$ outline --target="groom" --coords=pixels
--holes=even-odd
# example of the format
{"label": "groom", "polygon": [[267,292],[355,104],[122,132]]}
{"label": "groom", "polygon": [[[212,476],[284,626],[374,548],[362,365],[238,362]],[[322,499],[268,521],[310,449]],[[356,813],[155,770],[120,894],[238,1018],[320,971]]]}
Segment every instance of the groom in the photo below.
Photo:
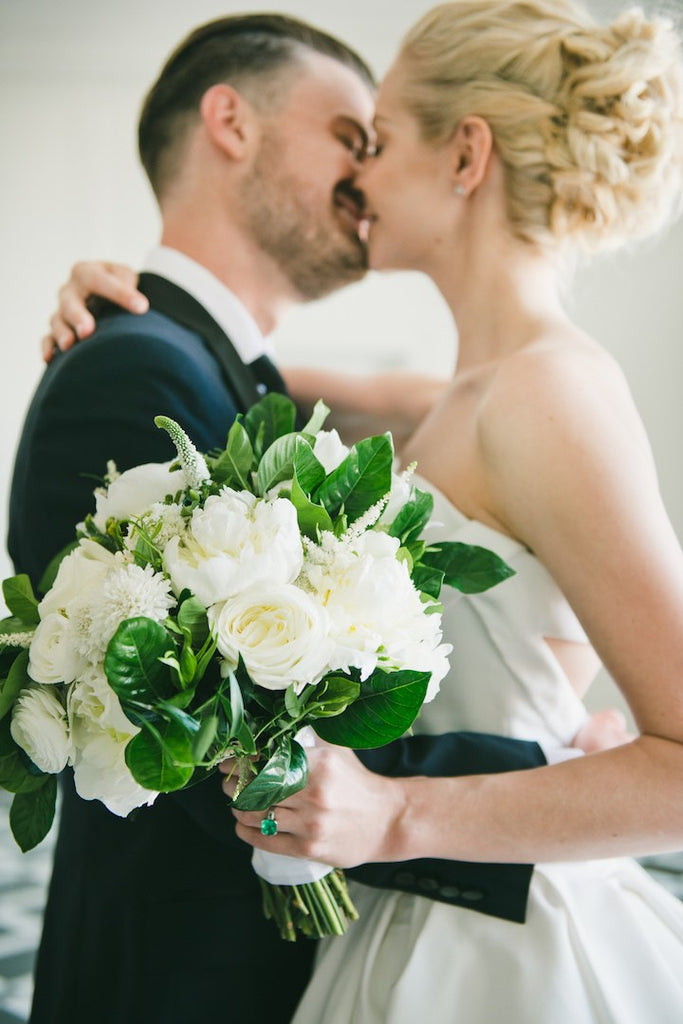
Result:
{"label": "groom", "polygon": [[[269,358],[267,335],[290,304],[317,298],[363,276],[367,260],[357,230],[362,211],[352,182],[370,135],[373,106],[371,74],[360,58],[340,42],[300,22],[274,15],[249,15],[217,20],[192,32],[169,59],[144,103],[139,126],[140,154],[162,212],[162,244],[151,253],[140,281],[152,309],[141,318],[107,308],[93,339],[52,360],[29,409],[17,456],[11,496],[9,549],[18,572],[28,572],[34,583],[92,505],[93,477],[101,476],[109,458],[122,470],[135,464],[172,458],[168,437],[153,425],[159,412],[177,419],[201,451],[223,445],[231,421],[268,390],[283,386]],[[37,970],[32,1024],[146,1024],[216,1020],[287,1022],[312,967],[313,943],[285,944],[262,916],[248,848],[235,838],[233,821],[217,776],[184,793],[165,796],[126,820],[113,816],[99,803],[79,800],[69,775],[65,781],[59,837]],[[367,865],[356,873],[367,884],[401,889],[523,921],[530,868],[423,861],[409,864]],[[544,763],[537,745],[484,737],[449,735],[398,742],[362,758],[371,768],[390,774],[457,774],[512,769]]]}

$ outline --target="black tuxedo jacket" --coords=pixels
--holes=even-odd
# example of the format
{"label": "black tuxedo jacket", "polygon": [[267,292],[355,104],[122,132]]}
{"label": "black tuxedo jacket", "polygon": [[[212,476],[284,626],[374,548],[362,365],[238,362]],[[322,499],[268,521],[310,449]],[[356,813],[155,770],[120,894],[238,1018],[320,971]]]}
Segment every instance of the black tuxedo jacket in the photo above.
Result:
{"label": "black tuxedo jacket", "polygon": [[[161,796],[154,804],[120,820],[97,802],[78,799],[66,772],[54,868],[37,967],[32,1024],[191,1024],[213,1020],[288,1022],[309,974],[315,945],[309,941],[286,944],[261,914],[259,889],[250,865],[250,849],[235,838],[234,822],[217,776],[183,793]],[[156,275],[142,275],[141,286],[150,298],[152,310],[140,318],[108,308],[92,339],[55,358],[46,371],[30,406],[17,454],[10,504],[9,550],[18,572],[27,572],[35,585],[52,556],[74,537],[74,526],[93,505],[94,478],[101,478],[111,458],[121,471],[138,463],[171,459],[174,451],[166,433],[154,427],[154,415],[165,414],[179,422],[201,451],[223,445],[231,422],[266,390],[250,368],[243,366],[220,327],[190,295]],[[366,865],[352,873],[366,884],[402,889],[522,922],[531,868],[424,860],[406,864]],[[537,745],[491,737],[452,734],[403,740],[362,756],[369,768],[389,774],[452,775],[516,769],[545,763]],[[265,367],[266,387],[280,386],[273,366]]]}

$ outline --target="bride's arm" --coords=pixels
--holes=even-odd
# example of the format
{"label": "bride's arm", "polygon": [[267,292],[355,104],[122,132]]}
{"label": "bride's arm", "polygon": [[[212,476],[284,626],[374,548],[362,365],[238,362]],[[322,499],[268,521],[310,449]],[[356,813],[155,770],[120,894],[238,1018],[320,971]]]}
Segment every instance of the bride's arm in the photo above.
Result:
{"label": "bride's arm", "polygon": [[[448,779],[388,779],[366,772],[347,751],[313,751],[312,787],[284,803],[284,831],[278,838],[277,852],[303,854],[347,866],[366,860],[402,860],[427,856],[477,861],[532,862],[652,853],[683,848],[683,553],[662,505],[649,447],[626,390],[616,372],[575,374],[571,363],[548,374],[546,366],[528,366],[490,401],[482,438],[496,516],[540,557],[565,593],[629,704],[641,736],[623,746],[549,767],[505,774]],[[241,837],[266,847],[246,815],[237,828]]]}

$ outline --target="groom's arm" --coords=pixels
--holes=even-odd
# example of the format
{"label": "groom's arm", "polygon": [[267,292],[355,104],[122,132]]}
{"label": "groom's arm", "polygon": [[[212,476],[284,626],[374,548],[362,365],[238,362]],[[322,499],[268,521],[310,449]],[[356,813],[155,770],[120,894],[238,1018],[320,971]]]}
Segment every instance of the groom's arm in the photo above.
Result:
{"label": "groom's arm", "polygon": [[[350,876],[367,885],[403,891],[518,922],[524,921],[533,865],[523,865],[474,863],[436,859],[420,859],[415,861],[365,864],[347,871]],[[453,776],[469,774],[486,774],[543,766],[547,761],[539,744],[485,734],[461,732],[434,736],[415,736],[399,740],[382,748],[357,753],[364,765],[372,771],[393,777],[422,776]]]}

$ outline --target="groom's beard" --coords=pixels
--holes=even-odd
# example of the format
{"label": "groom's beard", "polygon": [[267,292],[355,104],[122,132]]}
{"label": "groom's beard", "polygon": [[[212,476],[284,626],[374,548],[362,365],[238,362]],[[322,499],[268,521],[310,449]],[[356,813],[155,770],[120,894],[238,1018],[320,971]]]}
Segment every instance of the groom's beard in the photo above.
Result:
{"label": "groom's beard", "polygon": [[[255,241],[280,267],[302,300],[314,300],[362,278],[367,270],[367,253],[365,244],[340,217],[332,194],[325,206],[319,194],[282,166],[283,147],[276,138],[267,135],[262,142],[254,163],[253,172],[242,186],[243,211]],[[353,186],[348,182],[339,182],[334,191],[353,194]]]}

